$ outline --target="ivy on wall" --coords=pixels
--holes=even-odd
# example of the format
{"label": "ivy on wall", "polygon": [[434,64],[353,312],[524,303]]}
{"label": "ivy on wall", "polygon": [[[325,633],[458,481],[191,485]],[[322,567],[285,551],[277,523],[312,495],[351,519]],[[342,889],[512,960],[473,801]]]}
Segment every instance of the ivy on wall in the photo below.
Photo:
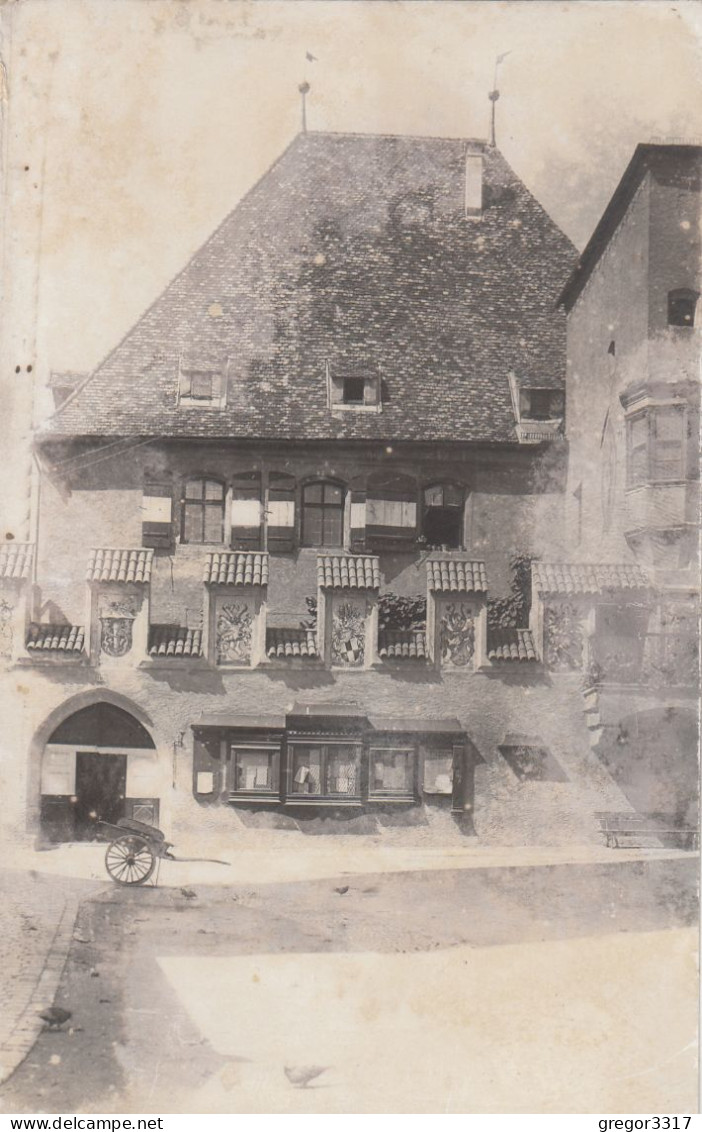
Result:
{"label": "ivy on wall", "polygon": [[531,584],[532,564],[536,559],[530,554],[520,551],[510,556],[511,583],[509,596],[505,598],[489,600],[487,604],[488,626],[489,630],[498,630],[528,627],[531,604]]}

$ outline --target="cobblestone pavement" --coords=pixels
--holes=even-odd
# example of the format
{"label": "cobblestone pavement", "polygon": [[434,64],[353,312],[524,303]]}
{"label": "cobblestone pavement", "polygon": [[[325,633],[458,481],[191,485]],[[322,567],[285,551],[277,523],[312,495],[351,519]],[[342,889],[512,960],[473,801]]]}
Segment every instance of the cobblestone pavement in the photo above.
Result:
{"label": "cobblestone pavement", "polygon": [[1,912],[0,919],[0,1082],[5,1081],[27,1055],[43,1026],[37,1012],[52,1004],[68,952],[80,897],[90,886],[59,877],[43,875],[35,870],[22,871],[3,869],[0,873]]}

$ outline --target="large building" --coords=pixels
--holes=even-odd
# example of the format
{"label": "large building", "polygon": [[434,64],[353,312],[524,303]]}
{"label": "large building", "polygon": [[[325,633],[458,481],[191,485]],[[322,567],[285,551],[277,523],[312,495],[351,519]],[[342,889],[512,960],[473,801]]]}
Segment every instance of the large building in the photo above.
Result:
{"label": "large building", "polygon": [[37,433],[41,474],[35,541],[1,547],[3,682],[16,722],[5,761],[8,823],[54,841],[93,838],[99,818],[137,817],[172,829],[210,827],[236,838],[248,824],[381,833],[402,826],[510,844],[597,840],[597,815],[637,808],[594,746],[582,676],[591,670],[583,647],[573,660],[572,591],[644,598],[651,580],[628,547],[604,555],[606,574],[566,566],[567,449],[564,434],[566,319],[557,296],[576,263],[575,250],[494,147],[473,141],[305,133],[298,137],[98,368],[83,381],[53,382],[59,408]]}

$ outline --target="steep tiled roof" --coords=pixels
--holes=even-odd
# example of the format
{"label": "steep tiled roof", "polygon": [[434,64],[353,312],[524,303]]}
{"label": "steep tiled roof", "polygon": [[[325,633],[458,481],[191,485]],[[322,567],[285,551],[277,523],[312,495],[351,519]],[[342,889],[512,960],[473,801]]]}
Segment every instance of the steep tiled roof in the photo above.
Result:
{"label": "steep tiled roof", "polygon": [[378,637],[378,654],[381,659],[395,660],[414,659],[424,660],[426,656],[426,635],[424,630],[380,630]]}
{"label": "steep tiled roof", "polygon": [[266,652],[269,658],[313,658],[318,655],[316,630],[308,628],[297,627],[299,628],[268,628],[266,635]]}
{"label": "steep tiled roof", "polygon": [[248,585],[265,586],[268,582],[268,553],[228,551],[209,553],[206,560],[204,579],[206,583],[225,585]]}
{"label": "steep tiled roof", "polygon": [[17,580],[25,580],[29,578],[33,554],[33,543],[19,543],[12,541],[0,544],[0,579]]}
{"label": "steep tiled roof", "polygon": [[462,592],[486,592],[488,583],[485,563],[481,561],[472,561],[468,559],[453,557],[449,559],[430,559],[427,563],[428,586],[430,590],[437,591]]}
{"label": "steep tiled roof", "polygon": [[538,660],[532,634],[529,629],[515,629],[495,630],[489,632],[487,651],[489,659],[493,661],[534,661]]}
{"label": "steep tiled roof", "polygon": [[166,625],[154,625],[150,627],[148,651],[151,656],[166,657],[200,657],[202,653],[202,630]]}
{"label": "steep tiled roof", "polygon": [[78,654],[83,652],[84,646],[84,628],[80,626],[43,624],[31,623],[29,627],[26,642],[26,647],[28,651],[58,652]]}
{"label": "steep tiled roof", "polygon": [[377,589],[380,585],[380,569],[378,556],[340,555],[318,555],[317,560],[318,585],[323,588]]}
{"label": "steep tiled roof", "polygon": [[[383,439],[477,441],[514,441],[514,417],[507,375],[511,370],[528,380],[562,380],[565,368],[565,319],[555,306],[557,292],[576,260],[576,251],[495,148],[457,139],[306,133],[297,137],[110,354],[47,423],[44,435],[213,436],[282,439]],[[383,379],[382,412],[332,412],[327,403],[327,368],[332,377],[368,375]],[[227,383],[225,407],[177,404],[178,366],[196,367],[199,361],[219,368]],[[484,211],[478,223],[464,214],[466,148],[484,154]]]}
{"label": "steep tiled roof", "polygon": [[556,594],[563,595],[586,594],[599,594],[616,591],[648,588],[649,584],[648,578],[642,568],[635,564],[584,564],[550,563],[538,562],[533,565],[533,577],[537,592],[542,595]]}
{"label": "steep tiled roof", "polygon": [[87,578],[89,582],[146,583],[150,581],[153,556],[153,549],[127,549],[99,548],[90,550]]}

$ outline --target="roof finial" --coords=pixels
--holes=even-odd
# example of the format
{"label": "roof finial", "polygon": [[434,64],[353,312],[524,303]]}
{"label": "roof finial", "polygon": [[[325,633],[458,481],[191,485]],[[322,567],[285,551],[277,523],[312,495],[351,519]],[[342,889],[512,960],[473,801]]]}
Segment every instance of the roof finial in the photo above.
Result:
{"label": "roof finial", "polygon": [[299,85],[298,89],[301,95],[302,101],[302,132],[307,133],[306,103],[306,97],[310,89],[310,84],[305,80]]}
{"label": "roof finial", "polygon": [[496,145],[496,103],[500,96],[500,92],[497,88],[497,74],[499,65],[511,52],[511,50],[497,56],[495,63],[493,82],[493,89],[489,92],[488,97],[491,103],[491,115],[490,138],[489,144],[493,149]]}

